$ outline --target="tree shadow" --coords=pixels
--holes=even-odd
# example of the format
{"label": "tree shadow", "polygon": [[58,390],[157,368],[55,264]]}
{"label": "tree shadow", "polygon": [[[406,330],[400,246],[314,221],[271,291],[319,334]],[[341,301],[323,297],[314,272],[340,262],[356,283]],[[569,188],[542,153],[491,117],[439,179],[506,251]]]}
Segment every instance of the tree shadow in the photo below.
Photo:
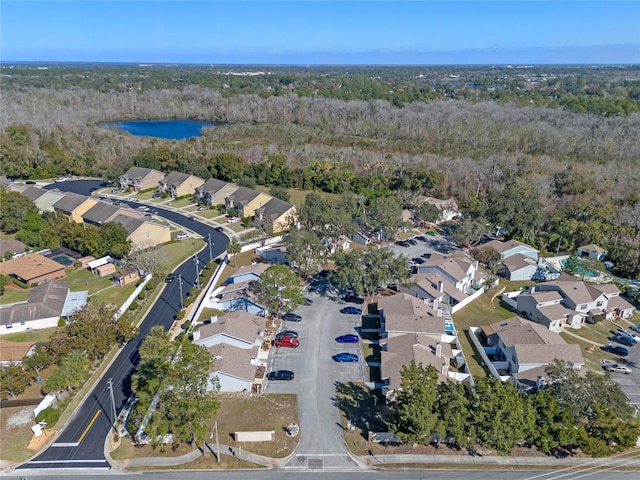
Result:
{"label": "tree shadow", "polygon": [[382,396],[377,392],[368,388],[364,385],[351,382],[345,383],[336,383],[336,396],[332,399],[334,403],[344,415],[347,420],[353,425],[360,429],[362,437],[367,441],[368,431],[387,431],[388,429],[385,419],[391,416],[392,410],[386,405]]}

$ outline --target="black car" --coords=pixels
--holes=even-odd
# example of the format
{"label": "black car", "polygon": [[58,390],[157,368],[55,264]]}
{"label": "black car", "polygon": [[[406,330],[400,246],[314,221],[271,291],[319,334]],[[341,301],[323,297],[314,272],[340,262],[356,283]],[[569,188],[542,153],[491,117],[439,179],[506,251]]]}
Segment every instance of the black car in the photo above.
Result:
{"label": "black car", "polygon": [[411,239],[408,239],[405,241],[412,245],[417,245],[417,241],[413,238],[409,238]]}
{"label": "black car", "polygon": [[289,330],[283,330],[275,335],[275,339],[287,337],[294,338],[298,338],[298,332]]}
{"label": "black car", "polygon": [[627,335],[615,335],[610,338],[610,340],[611,340],[626,346],[632,346],[636,345],[636,341],[631,337]]}
{"label": "black car", "polygon": [[175,275],[174,273],[170,273],[166,275],[165,280],[166,283],[170,283],[175,279]]}
{"label": "black car", "polygon": [[421,257],[426,258],[424,259],[429,259],[432,255],[432,254],[427,252],[427,253],[422,254]]}
{"label": "black car", "polygon": [[415,239],[423,242],[427,242],[429,240],[426,237],[422,236],[416,236]]}
{"label": "black car", "polygon": [[417,264],[421,264],[425,263],[426,260],[420,257],[416,257],[411,260],[413,261]]}
{"label": "black car", "polygon": [[600,348],[605,351],[611,353],[621,356],[628,356],[630,351],[626,348],[621,346],[615,346],[610,344],[600,347]]}
{"label": "black car", "polygon": [[345,302],[351,303],[362,304],[364,303],[364,299],[353,294],[350,294],[343,297],[342,300]]}
{"label": "black car", "polygon": [[219,226],[214,228],[216,229],[215,230],[219,232],[223,232],[224,231],[223,227]]}
{"label": "black car", "polygon": [[397,241],[396,244],[398,245],[406,248],[410,246],[409,242],[402,240],[401,241]]}
{"label": "black car", "polygon": [[35,185],[36,183],[37,182],[32,180],[29,180],[25,181],[25,184],[30,185]]}
{"label": "black car", "polygon": [[293,371],[285,370],[277,370],[270,372],[267,376],[268,380],[275,380],[290,381],[294,379],[294,373]]}
{"label": "black car", "polygon": [[300,315],[292,313],[293,312],[288,312],[283,315],[282,314],[282,319],[286,321],[301,322],[302,318]]}

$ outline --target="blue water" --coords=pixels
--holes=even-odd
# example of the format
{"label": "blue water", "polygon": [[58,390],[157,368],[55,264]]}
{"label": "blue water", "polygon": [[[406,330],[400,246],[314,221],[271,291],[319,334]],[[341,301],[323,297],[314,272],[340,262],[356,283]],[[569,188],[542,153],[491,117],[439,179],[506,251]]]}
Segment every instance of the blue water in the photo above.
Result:
{"label": "blue water", "polygon": [[135,136],[145,136],[168,139],[186,139],[194,137],[201,136],[201,131],[203,127],[211,127],[222,123],[195,120],[185,119],[179,120],[148,120],[115,122],[103,123],[102,126],[123,130]]}

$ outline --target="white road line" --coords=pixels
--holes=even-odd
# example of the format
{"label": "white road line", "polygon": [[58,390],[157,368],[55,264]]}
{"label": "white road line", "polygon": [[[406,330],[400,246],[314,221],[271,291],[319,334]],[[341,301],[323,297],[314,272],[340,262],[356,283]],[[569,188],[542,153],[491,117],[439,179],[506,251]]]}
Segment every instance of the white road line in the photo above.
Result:
{"label": "white road line", "polygon": [[53,447],[76,447],[80,444],[77,442],[71,442],[63,443],[65,442],[61,443],[55,443],[50,446]]}

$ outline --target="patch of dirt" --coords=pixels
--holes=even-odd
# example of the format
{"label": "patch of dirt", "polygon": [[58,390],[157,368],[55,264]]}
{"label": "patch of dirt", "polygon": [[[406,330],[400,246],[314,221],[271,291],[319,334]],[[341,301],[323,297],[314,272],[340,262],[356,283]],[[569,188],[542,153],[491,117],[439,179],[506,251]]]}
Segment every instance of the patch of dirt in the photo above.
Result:
{"label": "patch of dirt", "polygon": [[13,414],[6,419],[6,426],[10,428],[30,426],[30,425],[34,424],[33,407],[27,407]]}

